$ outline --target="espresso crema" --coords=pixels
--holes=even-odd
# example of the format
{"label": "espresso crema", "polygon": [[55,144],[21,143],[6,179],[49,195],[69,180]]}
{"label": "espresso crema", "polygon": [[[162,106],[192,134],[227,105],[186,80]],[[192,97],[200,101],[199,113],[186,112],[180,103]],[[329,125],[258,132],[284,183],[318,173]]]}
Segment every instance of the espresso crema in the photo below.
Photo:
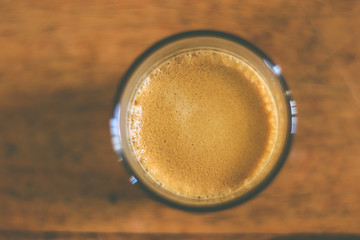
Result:
{"label": "espresso crema", "polygon": [[260,173],[266,164],[276,141],[278,123],[275,103],[269,89],[260,76],[251,66],[239,58],[220,51],[203,49],[178,54],[162,63],[145,76],[136,91],[128,116],[128,127],[130,144],[141,166],[153,180],[164,188],[178,195],[191,198],[211,199],[228,195],[242,188]]}

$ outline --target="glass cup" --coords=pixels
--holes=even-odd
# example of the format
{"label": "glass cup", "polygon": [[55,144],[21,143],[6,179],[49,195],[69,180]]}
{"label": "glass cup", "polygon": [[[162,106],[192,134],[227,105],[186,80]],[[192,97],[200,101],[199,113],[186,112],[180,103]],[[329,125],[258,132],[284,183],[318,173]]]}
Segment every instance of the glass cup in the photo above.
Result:
{"label": "glass cup", "polygon": [[[243,39],[227,33],[214,31],[193,31],[173,35],[155,44],[138,57],[125,74],[121,80],[116,94],[112,117],[110,121],[110,128],[113,147],[118,157],[130,174],[130,182],[133,184],[137,183],[153,196],[162,201],[180,208],[196,210],[214,210],[240,203],[252,197],[269,184],[274,177],[279,171],[285,160],[290,148],[292,136],[295,132],[296,122],[296,106],[282,75],[280,66],[276,65],[259,49]],[[263,78],[273,97],[275,103],[278,118],[277,139],[267,162],[260,172],[243,187],[228,195],[207,199],[191,198],[178,195],[164,188],[149,176],[137,159],[129,141],[129,131],[127,125],[129,110],[138,87],[148,73],[169,58],[183,52],[196,50],[197,49],[214,49],[221,52],[226,52],[238,57],[249,65]]]}

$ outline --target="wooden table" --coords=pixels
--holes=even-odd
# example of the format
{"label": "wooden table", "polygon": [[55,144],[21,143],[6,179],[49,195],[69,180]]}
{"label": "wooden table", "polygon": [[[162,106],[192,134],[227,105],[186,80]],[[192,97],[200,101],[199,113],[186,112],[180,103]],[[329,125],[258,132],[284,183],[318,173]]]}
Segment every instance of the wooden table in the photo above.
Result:
{"label": "wooden table", "polygon": [[[225,0],[221,1],[130,1],[91,0],[55,1],[0,0],[0,239],[279,239],[360,238],[360,1],[300,1],[296,0],[246,1]],[[155,42],[171,34],[193,29],[211,29],[225,31],[244,37],[268,53],[281,67],[298,105],[299,115],[298,132],[287,162],[272,184],[252,200],[236,207],[218,212],[202,213],[186,212],[166,206],[151,199],[137,187],[129,184],[128,177],[112,150],[108,128],[108,120],[111,114],[111,103],[120,77],[138,55]]]}

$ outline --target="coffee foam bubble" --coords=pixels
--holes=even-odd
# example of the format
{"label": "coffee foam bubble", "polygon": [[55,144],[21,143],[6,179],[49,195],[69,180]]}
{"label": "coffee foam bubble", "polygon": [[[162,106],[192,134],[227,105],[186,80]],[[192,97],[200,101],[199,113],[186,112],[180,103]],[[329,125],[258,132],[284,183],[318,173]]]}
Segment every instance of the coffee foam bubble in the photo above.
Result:
{"label": "coffee foam bubble", "polygon": [[195,52],[183,53],[166,61],[148,75],[140,85],[134,99],[129,116],[129,139],[137,159],[151,178],[163,187],[174,193],[191,198],[213,198],[230,194],[244,186],[250,179],[258,174],[266,163],[276,140],[277,119],[274,101],[267,87],[259,75],[243,61],[227,54],[214,51],[205,50]]}

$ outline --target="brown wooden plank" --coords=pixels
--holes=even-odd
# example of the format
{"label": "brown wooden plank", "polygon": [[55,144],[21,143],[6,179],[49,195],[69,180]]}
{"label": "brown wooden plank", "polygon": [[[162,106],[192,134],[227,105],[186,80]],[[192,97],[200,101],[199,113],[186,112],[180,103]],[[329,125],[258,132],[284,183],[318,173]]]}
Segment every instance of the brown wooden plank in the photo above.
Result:
{"label": "brown wooden plank", "polygon": [[[154,233],[320,233],[360,233],[360,123],[360,80],[359,1],[297,1],[293,0],[251,1],[226,0],[222,1],[103,1],[99,0],[53,1],[11,1],[1,0],[0,8],[0,229],[7,230]],[[174,209],[152,200],[135,186],[128,184],[127,176],[111,149],[108,130],[111,104],[118,80],[137,55],[154,42],[176,32],[201,28],[223,30],[242,36],[259,46],[281,65],[298,105],[299,113],[298,133],[288,160],[278,177],[266,190],[249,202],[224,211],[208,213],[193,213]]]}
{"label": "brown wooden plank", "polygon": [[14,239],[18,240],[29,239],[45,240],[45,239],[68,240],[99,240],[103,239],[110,240],[183,240],[236,240],[234,239],[243,240],[333,240],[337,239],[346,240],[351,240],[360,239],[360,235],[352,234],[255,234],[257,233],[249,234],[145,234],[123,233],[107,233],[85,232],[80,233],[78,232],[39,232],[17,231],[0,231],[0,239],[4,239],[9,240]]}

